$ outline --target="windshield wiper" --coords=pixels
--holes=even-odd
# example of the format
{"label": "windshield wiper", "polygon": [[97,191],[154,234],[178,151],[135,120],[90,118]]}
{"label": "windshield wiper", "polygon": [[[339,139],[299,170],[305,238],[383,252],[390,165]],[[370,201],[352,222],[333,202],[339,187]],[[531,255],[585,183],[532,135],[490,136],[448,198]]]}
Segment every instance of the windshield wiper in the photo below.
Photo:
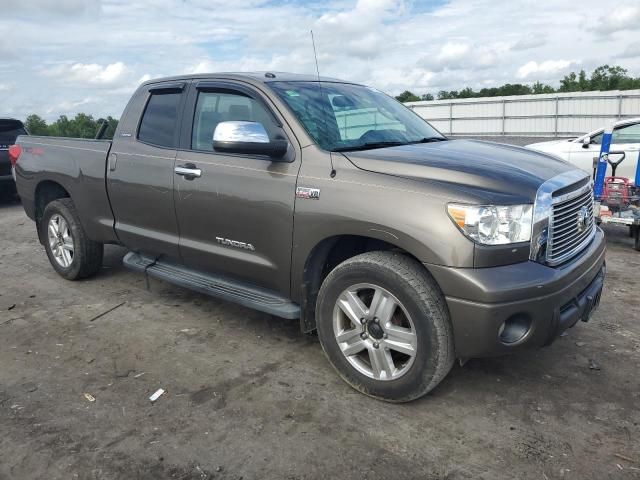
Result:
{"label": "windshield wiper", "polygon": [[443,141],[447,141],[448,139],[444,137],[426,137],[419,140],[409,142],[406,144],[410,144],[429,143]]}
{"label": "windshield wiper", "polygon": [[426,137],[419,140],[405,142],[401,141],[390,141],[368,142],[360,145],[340,147],[338,147],[331,150],[335,152],[352,151],[357,151],[395,146],[409,145],[413,144],[437,142],[440,141],[447,141],[448,139],[444,137]]}
{"label": "windshield wiper", "polygon": [[340,147],[335,148],[330,151],[336,152],[351,151],[356,151],[372,149],[389,147],[394,146],[406,145],[406,142],[394,141],[382,141],[378,142],[368,142],[360,145]]}

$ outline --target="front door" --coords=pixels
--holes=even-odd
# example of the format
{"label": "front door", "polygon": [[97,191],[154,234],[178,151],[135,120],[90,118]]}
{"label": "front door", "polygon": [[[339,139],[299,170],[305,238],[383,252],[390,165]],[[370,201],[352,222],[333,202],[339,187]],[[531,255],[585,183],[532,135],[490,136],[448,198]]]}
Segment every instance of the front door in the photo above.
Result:
{"label": "front door", "polygon": [[121,242],[131,250],[153,255],[179,259],[179,236],[173,201],[174,167],[180,124],[179,120],[185,97],[185,83],[153,84],[144,90],[139,90],[129,105],[114,139],[107,163],[107,178],[108,192],[115,219],[115,230]]}
{"label": "front door", "polygon": [[[297,174],[300,166],[300,151],[293,135],[262,93],[244,84],[208,81],[197,83],[189,94],[184,118],[192,119],[192,124],[184,126],[175,165],[174,192],[176,213],[180,232],[180,251],[185,264],[194,269],[224,275],[277,291],[285,295],[289,294],[294,205]],[[284,162],[274,162],[268,156],[227,154],[213,151],[212,143],[214,130],[219,122],[232,120],[261,122],[272,139],[275,134],[289,139],[290,147]],[[183,168],[198,172],[199,176],[184,175]]]}

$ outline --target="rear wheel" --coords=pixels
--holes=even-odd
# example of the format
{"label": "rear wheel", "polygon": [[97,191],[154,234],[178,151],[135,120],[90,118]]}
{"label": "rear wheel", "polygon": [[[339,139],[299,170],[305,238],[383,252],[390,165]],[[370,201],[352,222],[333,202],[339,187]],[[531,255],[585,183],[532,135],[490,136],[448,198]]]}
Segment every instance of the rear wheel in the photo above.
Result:
{"label": "rear wheel", "polygon": [[67,197],[50,202],[45,208],[42,220],[40,224],[41,234],[49,260],[55,270],[63,277],[69,280],[76,280],[93,275],[101,268],[103,253],[103,245],[89,239],[83,229],[72,200]]}
{"label": "rear wheel", "polygon": [[640,225],[635,225],[634,228],[634,247],[636,251],[640,251]]}
{"label": "rear wheel", "polygon": [[407,256],[392,252],[370,252],[349,259],[336,267],[325,279],[318,296],[318,335],[326,355],[343,379],[356,389],[370,396],[394,402],[410,401],[431,391],[449,372],[455,359],[452,331],[444,299],[437,285],[422,265]]}

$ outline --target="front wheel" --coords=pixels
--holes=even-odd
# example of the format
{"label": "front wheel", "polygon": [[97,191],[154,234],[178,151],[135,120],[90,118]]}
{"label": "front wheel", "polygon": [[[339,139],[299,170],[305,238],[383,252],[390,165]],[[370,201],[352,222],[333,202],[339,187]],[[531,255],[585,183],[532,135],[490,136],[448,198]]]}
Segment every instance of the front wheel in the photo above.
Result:
{"label": "front wheel", "polygon": [[103,245],[89,239],[84,231],[72,200],[68,198],[53,201],[46,206],[40,226],[46,252],[51,264],[58,274],[69,280],[75,280],[94,275],[101,268],[103,253]]}
{"label": "front wheel", "polygon": [[362,393],[391,402],[405,402],[418,398],[433,389],[449,372],[455,359],[452,330],[444,298],[437,284],[421,264],[410,257],[394,252],[369,252],[349,259],[337,266],[326,278],[319,293],[317,307],[318,317],[317,322],[318,336],[328,359],[345,381]]}

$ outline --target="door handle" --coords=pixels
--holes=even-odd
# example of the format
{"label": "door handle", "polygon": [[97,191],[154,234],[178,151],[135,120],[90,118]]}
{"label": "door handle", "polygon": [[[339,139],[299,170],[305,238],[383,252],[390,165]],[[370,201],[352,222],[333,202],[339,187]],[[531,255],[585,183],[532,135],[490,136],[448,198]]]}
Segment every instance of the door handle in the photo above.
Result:
{"label": "door handle", "polygon": [[178,175],[184,176],[186,179],[190,179],[197,178],[201,177],[202,173],[201,169],[196,168],[194,164],[189,164],[181,166],[176,166],[173,171]]}
{"label": "door handle", "polygon": [[111,171],[115,171],[117,164],[117,157],[116,153],[111,153],[109,156],[109,170]]}

